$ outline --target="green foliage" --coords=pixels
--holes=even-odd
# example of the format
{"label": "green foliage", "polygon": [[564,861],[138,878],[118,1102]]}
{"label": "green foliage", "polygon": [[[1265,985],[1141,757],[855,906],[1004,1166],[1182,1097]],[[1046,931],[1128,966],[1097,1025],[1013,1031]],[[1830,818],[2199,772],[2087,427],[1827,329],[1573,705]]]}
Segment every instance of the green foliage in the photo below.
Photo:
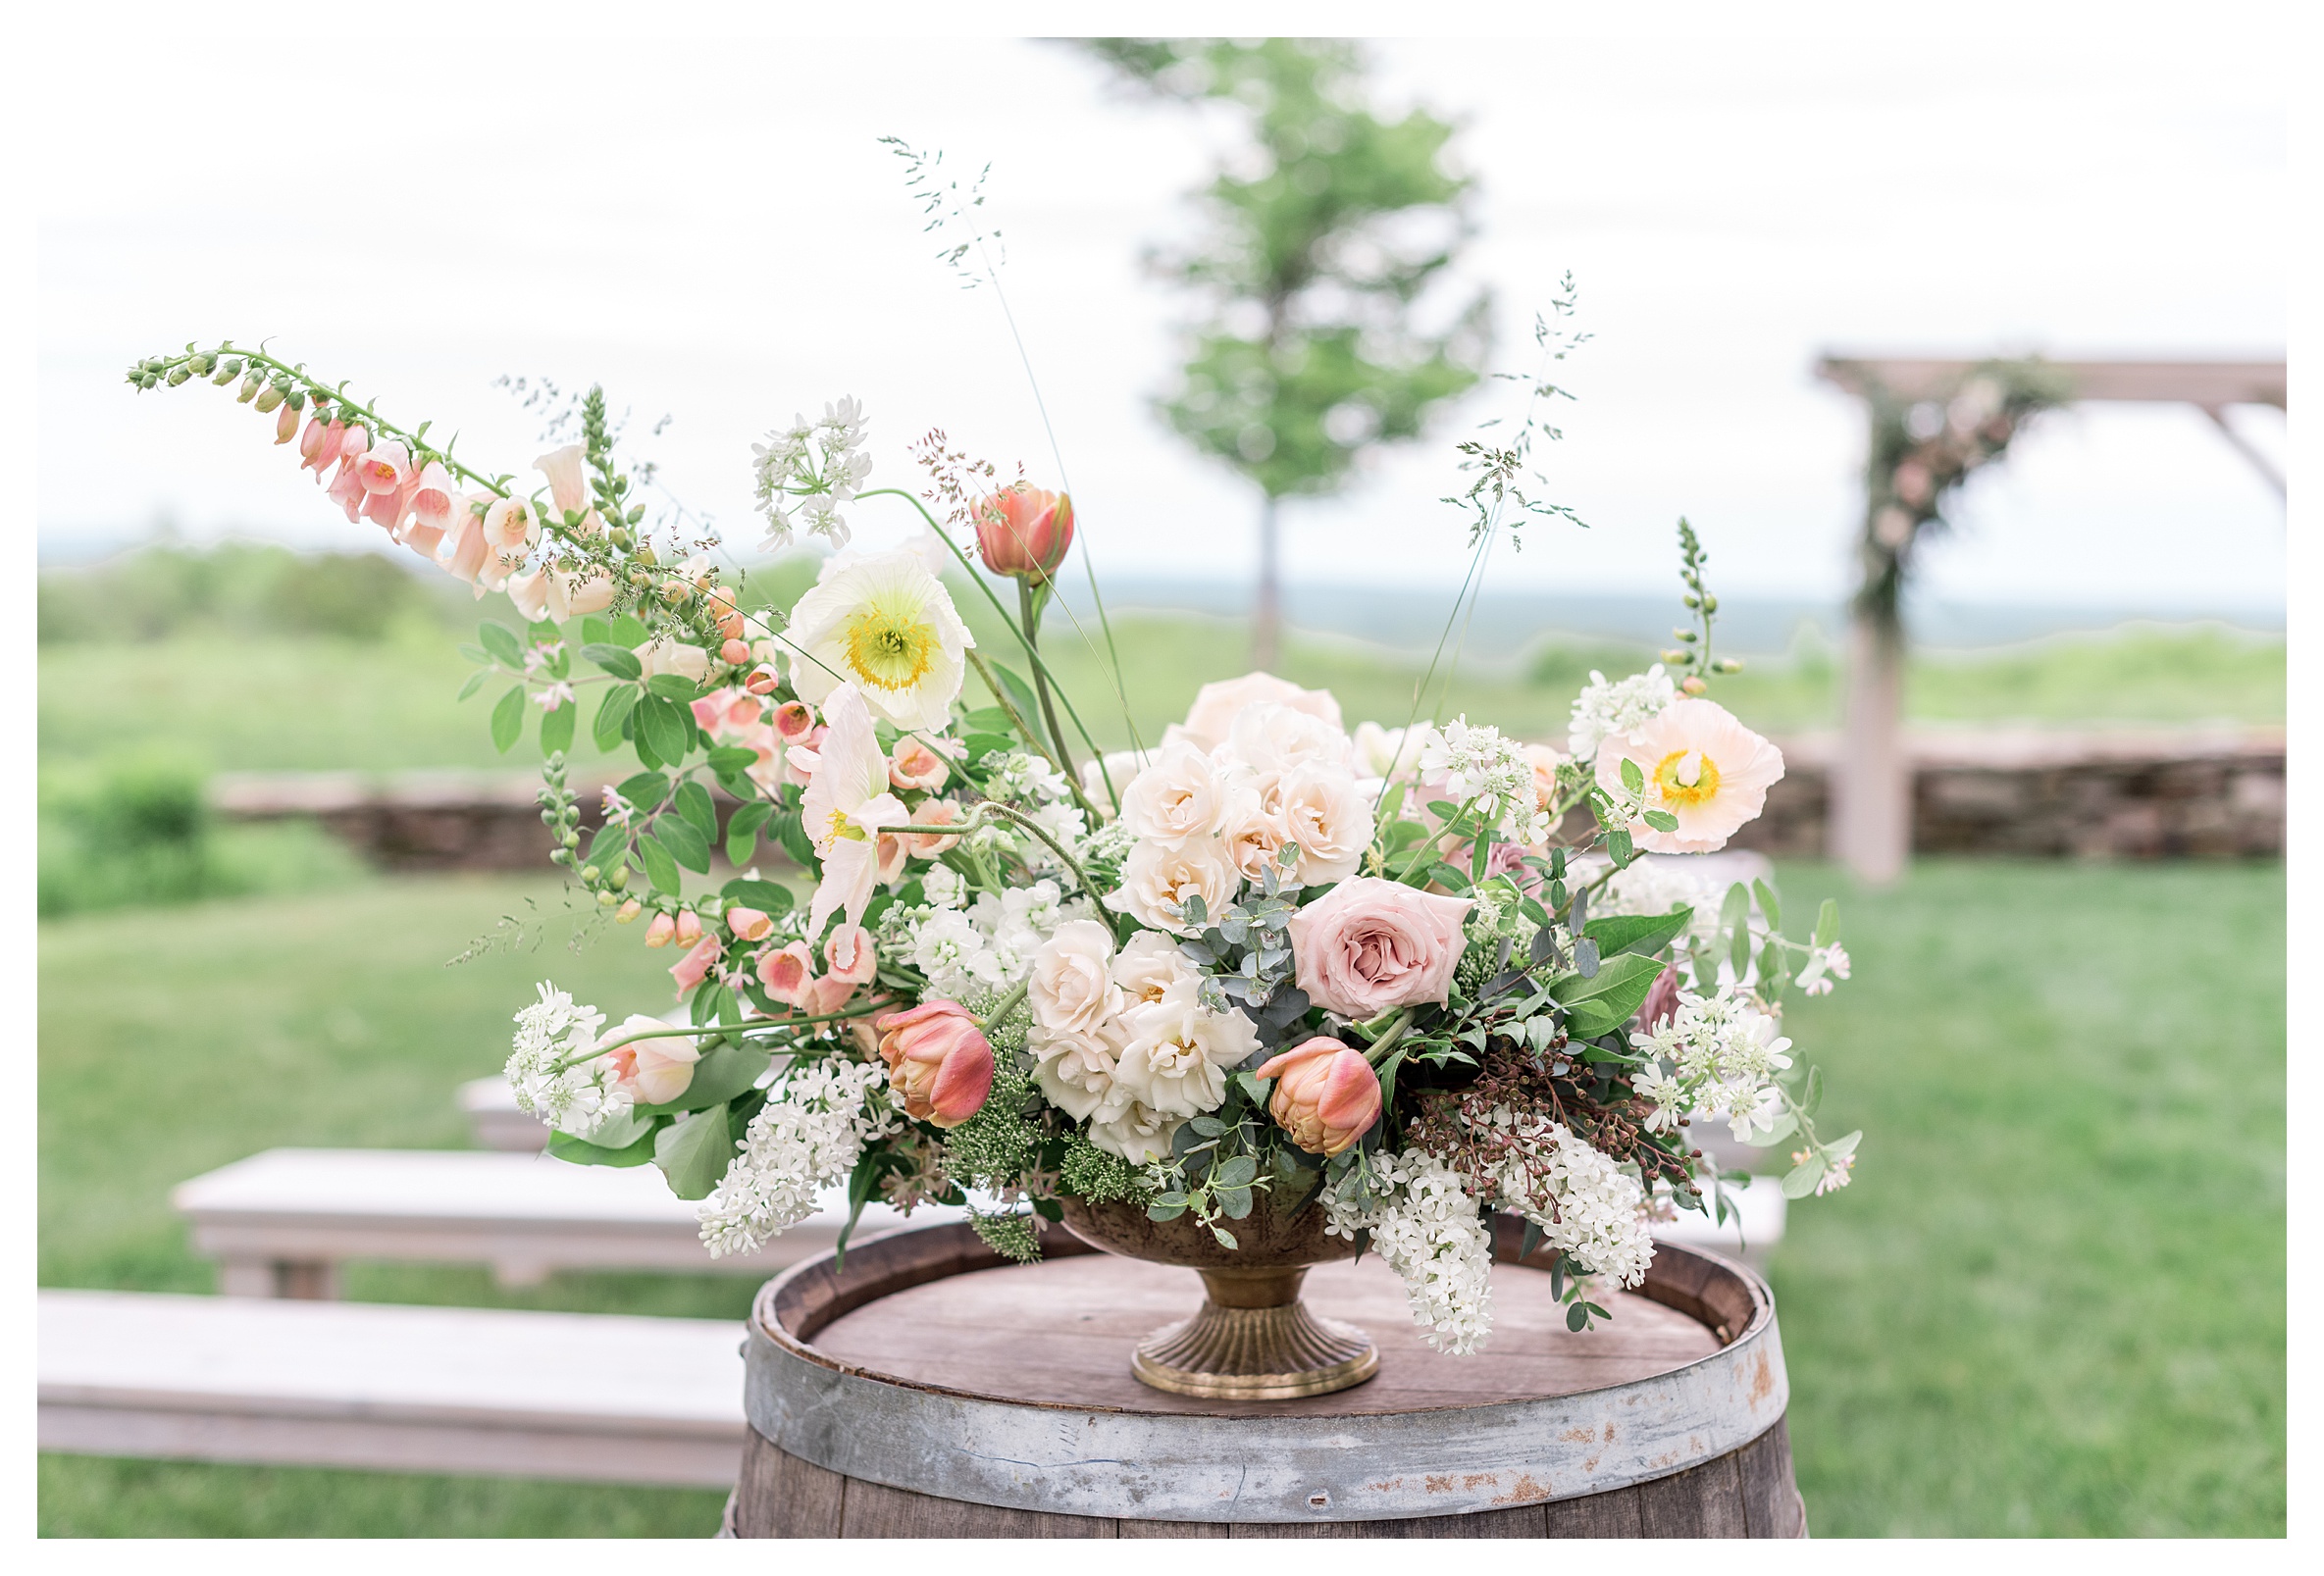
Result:
{"label": "green foliage", "polygon": [[1017,1066],[1015,1056],[1002,1046],[999,1035],[995,1035],[996,1074],[984,1107],[946,1135],[944,1143],[944,1171],[965,1187],[1000,1187],[1013,1184],[1038,1167],[1047,1133],[1038,1120],[1027,1117],[1027,1111],[1042,1108],[1031,1075]]}
{"label": "green foliage", "polygon": [[1270,498],[1334,491],[1365,448],[1417,435],[1432,406],[1472,386],[1484,352],[1489,298],[1481,289],[1464,303],[1424,315],[1420,306],[1469,235],[1472,181],[1446,169],[1453,127],[1418,108],[1389,123],[1365,106],[1365,68],[1354,46],[1343,40],[1275,38],[1257,41],[1122,39],[1093,40],[1094,52],[1164,96],[1238,105],[1249,115],[1253,174],[1222,168],[1200,198],[1207,230],[1195,251],[1155,260],[1161,274],[1209,297],[1214,310],[1194,332],[1181,388],[1162,405],[1170,424],[1193,443],[1250,478]]}
{"label": "green foliage", "polygon": [[969,1219],[972,1230],[997,1253],[1013,1262],[1028,1263],[1037,1261],[1041,1256],[1036,1217],[1028,1211],[988,1214],[971,1213]]}

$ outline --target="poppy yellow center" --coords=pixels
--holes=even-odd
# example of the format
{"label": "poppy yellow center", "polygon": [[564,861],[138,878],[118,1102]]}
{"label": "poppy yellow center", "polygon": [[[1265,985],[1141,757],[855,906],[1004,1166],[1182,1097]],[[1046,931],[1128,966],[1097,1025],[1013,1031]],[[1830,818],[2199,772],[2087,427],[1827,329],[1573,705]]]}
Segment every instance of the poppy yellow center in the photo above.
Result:
{"label": "poppy yellow center", "polygon": [[903,691],[914,687],[930,671],[940,644],[935,626],[915,616],[909,616],[873,606],[849,617],[846,633],[847,664],[866,684],[891,691]]}
{"label": "poppy yellow center", "polygon": [[860,841],[867,840],[865,833],[852,822],[844,811],[834,808],[829,814],[829,823],[824,840],[827,844],[841,839]]}
{"label": "poppy yellow center", "polygon": [[1720,774],[1714,760],[1698,751],[1682,750],[1667,754],[1656,766],[1652,777],[1665,804],[1674,808],[1690,808],[1716,797],[1720,785]]}

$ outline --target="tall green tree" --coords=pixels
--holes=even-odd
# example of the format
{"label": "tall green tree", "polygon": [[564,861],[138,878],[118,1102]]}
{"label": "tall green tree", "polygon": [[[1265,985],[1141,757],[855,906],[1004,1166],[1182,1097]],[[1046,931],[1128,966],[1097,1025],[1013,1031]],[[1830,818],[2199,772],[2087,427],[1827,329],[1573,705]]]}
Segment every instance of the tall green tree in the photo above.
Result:
{"label": "tall green tree", "polygon": [[1262,491],[1260,580],[1254,615],[1254,662],[1263,669],[1276,663],[1280,637],[1278,505],[1285,497],[1329,495],[1345,486],[1366,450],[1419,435],[1433,408],[1472,386],[1488,347],[1489,292],[1464,290],[1447,272],[1472,233],[1473,180],[1446,168],[1454,127],[1416,107],[1392,122],[1373,113],[1364,58],[1347,40],[1093,39],[1089,46],[1143,89],[1193,104],[1216,100],[1244,119],[1250,142],[1223,158],[1210,183],[1194,195],[1202,229],[1190,249],[1152,255],[1158,274],[1197,293],[1204,305],[1177,386],[1159,402],[1172,429],[1251,481]]}

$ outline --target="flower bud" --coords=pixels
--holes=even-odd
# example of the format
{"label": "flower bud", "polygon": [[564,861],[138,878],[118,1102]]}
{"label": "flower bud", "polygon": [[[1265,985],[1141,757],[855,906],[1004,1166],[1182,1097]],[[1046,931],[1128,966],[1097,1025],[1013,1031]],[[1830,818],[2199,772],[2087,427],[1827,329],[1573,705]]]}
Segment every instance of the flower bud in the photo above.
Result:
{"label": "flower bud", "polygon": [[[276,384],[269,383],[262,389],[257,398],[255,408],[262,414],[274,412],[284,401],[287,390]],[[173,374],[173,381],[181,381],[177,374]]]}
{"label": "flower bud", "polygon": [[1689,696],[1700,696],[1707,691],[1707,682],[1698,676],[1691,675],[1682,681],[1679,686]]}
{"label": "flower bud", "polygon": [[727,926],[736,938],[747,942],[752,942],[762,940],[772,932],[772,919],[764,912],[746,906],[739,905],[728,910],[724,916]]}
{"label": "flower bud", "polygon": [[891,1087],[902,1099],[907,1114],[942,1128],[954,1128],[980,1110],[990,1093],[996,1067],[992,1048],[973,1016],[957,1002],[938,997],[910,1010],[878,1018],[875,1026],[881,1033],[877,1052],[889,1067]]}
{"label": "flower bud", "polygon": [[731,637],[724,640],[720,648],[721,659],[730,666],[741,666],[749,662],[750,654],[749,645],[740,639]]}
{"label": "flower bud", "polygon": [[761,664],[749,675],[744,686],[752,694],[763,695],[771,693],[780,685],[780,676],[771,664]]}
{"label": "flower bud", "polygon": [[167,381],[170,386],[180,386],[189,380],[192,374],[186,365],[181,365],[168,373]]}
{"label": "flower bud", "polygon": [[615,923],[626,924],[633,922],[642,910],[642,904],[639,899],[633,897],[622,903],[615,915]]}
{"label": "flower bud", "polygon": [[681,910],[675,919],[675,937],[678,943],[691,947],[701,939],[702,932],[700,923],[697,914],[691,910]]}
{"label": "flower bud", "polygon": [[1637,1014],[1637,1033],[1651,1034],[1674,1016],[1678,1007],[1681,985],[1680,972],[1674,966],[1666,966],[1651,987]]}
{"label": "flower bud", "polygon": [[1333,1157],[1354,1145],[1381,1115],[1381,1092],[1378,1079],[1362,1051],[1328,1036],[1317,1036],[1268,1060],[1258,1069],[1257,1076],[1278,1080],[1269,1103],[1269,1112],[1302,1150]]}
{"label": "flower bud", "polygon": [[285,402],[281,408],[278,418],[276,441],[278,445],[289,443],[297,433],[299,413],[298,409]]}
{"label": "flower bud", "polygon": [[1068,495],[1018,485],[989,496],[978,504],[975,523],[980,554],[987,568],[997,574],[1024,579],[1037,585],[1046,584],[1070,547],[1075,520]]}
{"label": "flower bud", "polygon": [[257,373],[253,372],[246,376],[237,391],[236,398],[237,403],[248,403],[257,396],[264,385]]}
{"label": "flower bud", "polygon": [[645,940],[648,947],[657,948],[667,946],[673,941],[675,933],[675,922],[669,913],[657,913],[649,925]]}

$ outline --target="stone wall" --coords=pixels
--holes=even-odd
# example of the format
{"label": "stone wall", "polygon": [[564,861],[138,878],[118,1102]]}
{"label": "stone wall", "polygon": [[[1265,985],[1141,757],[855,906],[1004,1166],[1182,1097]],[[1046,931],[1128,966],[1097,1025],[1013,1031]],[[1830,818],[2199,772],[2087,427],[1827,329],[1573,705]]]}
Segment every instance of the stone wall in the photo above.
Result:
{"label": "stone wall", "polygon": [[[2283,730],[2094,732],[1924,732],[1907,737],[1915,775],[1915,850],[1924,853],[2069,857],[2274,857],[2284,850],[2287,748]],[[540,780],[528,774],[434,772],[381,776],[351,773],[229,775],[213,782],[213,804],[220,816],[240,821],[311,817],[388,869],[542,870],[551,843],[535,799]],[[1744,829],[1733,845],[1779,857],[1822,857],[1830,773],[1836,736],[1801,736],[1780,741],[1788,767],[1760,819]],[[587,829],[595,827],[599,781],[575,775]]]}

